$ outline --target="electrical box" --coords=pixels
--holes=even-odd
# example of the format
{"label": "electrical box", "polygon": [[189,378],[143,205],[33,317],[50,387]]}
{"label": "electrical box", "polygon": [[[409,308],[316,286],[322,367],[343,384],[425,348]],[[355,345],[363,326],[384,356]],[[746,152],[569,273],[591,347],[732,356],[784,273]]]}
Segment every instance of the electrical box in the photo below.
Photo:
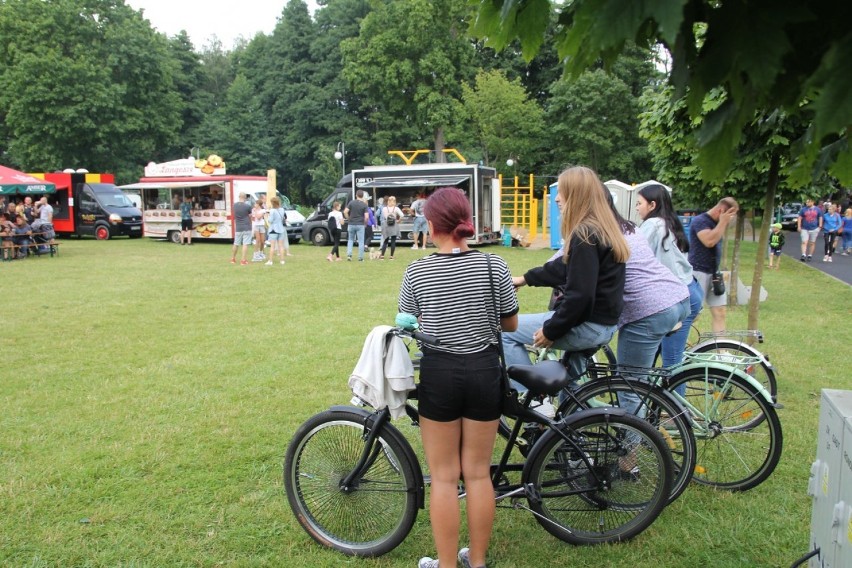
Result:
{"label": "electrical box", "polygon": [[811,550],[820,548],[820,554],[809,561],[810,568],[839,568],[852,566],[852,518],[852,421],[852,391],[823,389],[821,399],[816,460],[812,463],[808,491],[813,498],[810,546]]}

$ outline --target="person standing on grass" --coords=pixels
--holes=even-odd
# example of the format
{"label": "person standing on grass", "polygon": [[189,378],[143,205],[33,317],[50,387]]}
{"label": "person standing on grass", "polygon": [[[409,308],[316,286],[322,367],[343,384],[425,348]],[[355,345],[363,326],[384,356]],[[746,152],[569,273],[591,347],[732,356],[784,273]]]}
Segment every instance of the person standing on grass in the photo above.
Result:
{"label": "person standing on grass", "polygon": [[266,212],[263,200],[259,199],[254,204],[251,213],[251,228],[255,242],[255,250],[252,258],[252,262],[262,262],[265,258],[264,248],[266,232]]}
{"label": "person standing on grass", "polygon": [[816,239],[823,224],[823,214],[822,210],[814,205],[814,200],[810,198],[806,200],[806,206],[801,209],[797,221],[797,230],[800,234],[801,240],[801,262],[811,262],[816,243]]}
{"label": "person standing on grass", "polygon": [[823,218],[824,254],[823,262],[833,262],[832,258],[835,246],[835,241],[842,228],[842,219],[837,210],[837,206],[833,203],[828,205],[828,209]]}
{"label": "person standing on grass", "polygon": [[181,223],[180,244],[183,245],[187,244],[192,246],[192,232],[193,228],[192,215],[192,204],[190,195],[185,195],[180,206]]}
{"label": "person standing on grass", "polygon": [[403,217],[402,212],[396,205],[396,200],[395,196],[389,196],[386,203],[380,210],[382,241],[379,260],[384,260],[384,256],[388,245],[390,242],[390,260],[394,259],[397,239],[400,235],[399,223]]}
{"label": "person standing on grass", "polygon": [[353,244],[357,239],[358,245],[358,262],[363,261],[365,249],[364,243],[365,227],[368,221],[367,205],[364,191],[360,189],[356,191],[356,198],[349,202],[344,211],[344,216],[348,221],[347,260],[351,262]]}
{"label": "person standing on grass", "polygon": [[341,261],[339,250],[340,238],[344,221],[343,215],[340,210],[341,206],[341,202],[333,201],[332,210],[329,214],[328,219],[328,227],[332,246],[332,250],[327,257],[327,261]]}
{"label": "person standing on grass", "polygon": [[272,266],[276,252],[278,252],[281,266],[285,264],[285,250],[282,241],[286,243],[288,236],[284,225],[286,218],[285,210],[281,206],[281,199],[276,195],[271,198],[271,208],[269,214],[269,233],[270,251],[269,258],[265,265]]}
{"label": "person standing on grass", "polygon": [[652,185],[641,188],[638,193],[636,210],[643,221],[639,229],[646,239],[656,259],[665,266],[689,289],[689,313],[677,331],[662,338],[661,345],[662,365],[669,368],[681,363],[692,323],[701,311],[704,297],[703,290],[694,276],[692,267],[688,260],[689,242],[679,218],[676,213],[668,190],[661,185]]}
{"label": "person standing on grass", "polygon": [[705,301],[710,308],[712,320],[712,331],[717,332],[724,331],[726,326],[727,291],[720,295],[716,295],[713,290],[712,281],[713,275],[718,271],[722,253],[722,240],[729,224],[736,218],[738,211],[738,204],[733,197],[725,197],[709,210],[695,217],[690,226],[688,259],[693,268],[693,274],[703,289]]}
{"label": "person standing on grass", "polygon": [[[517,327],[518,304],[508,266],[502,258],[467,248],[466,240],[474,234],[469,201],[458,188],[439,188],[425,206],[424,213],[437,251],[410,264],[404,274],[398,301],[398,311],[417,315],[422,331],[437,338],[439,345],[423,345],[418,392],[420,427],[425,455],[432,478],[429,508],[432,531],[438,558],[422,557],[418,568],[455,567],[457,557],[464,567],[484,567],[495,514],[495,497],[490,475],[491,460],[501,413],[502,377],[494,325],[499,320],[502,330],[511,331]],[[465,485],[470,546],[458,550],[460,519],[458,484],[462,477]]]}
{"label": "person standing on grass", "polygon": [[231,264],[236,263],[236,257],[239,246],[242,250],[240,265],[247,265],[247,251],[252,239],[252,225],[250,216],[252,209],[248,203],[246,193],[242,192],[239,195],[239,201],[233,204],[233,209],[235,236],[232,252]]}
{"label": "person standing on grass", "polygon": [[414,235],[414,244],[412,247],[413,250],[418,250],[418,244],[420,243],[422,234],[422,248],[426,250],[428,234],[428,224],[423,212],[427,201],[424,193],[422,192],[417,195],[417,199],[411,204],[411,209],[414,214],[414,221],[412,231]]}

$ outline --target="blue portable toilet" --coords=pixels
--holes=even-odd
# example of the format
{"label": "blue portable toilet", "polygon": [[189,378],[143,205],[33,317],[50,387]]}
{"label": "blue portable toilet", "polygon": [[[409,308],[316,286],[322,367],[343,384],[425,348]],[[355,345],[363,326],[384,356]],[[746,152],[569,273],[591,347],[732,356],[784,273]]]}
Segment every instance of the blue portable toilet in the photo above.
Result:
{"label": "blue portable toilet", "polygon": [[561,235],[561,218],[559,208],[556,202],[557,188],[557,183],[554,183],[549,186],[549,200],[548,204],[549,210],[549,215],[550,247],[555,250],[561,249],[563,242]]}

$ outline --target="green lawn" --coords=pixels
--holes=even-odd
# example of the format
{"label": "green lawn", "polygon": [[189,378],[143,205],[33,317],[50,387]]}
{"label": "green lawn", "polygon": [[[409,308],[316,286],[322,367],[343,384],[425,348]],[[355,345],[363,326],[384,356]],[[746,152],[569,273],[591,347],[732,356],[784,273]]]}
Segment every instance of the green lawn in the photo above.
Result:
{"label": "green lawn", "polygon": [[[0,566],[318,566],[413,567],[421,555],[433,552],[427,513],[422,511],[410,536],[399,548],[377,560],[351,559],[316,546],[291,517],[281,482],[282,457],[292,432],[310,415],[351,398],[346,383],[370,328],[393,321],[401,272],[417,252],[404,247],[393,261],[326,263],[328,249],[299,244],[285,266],[229,265],[230,245],[206,243],[183,247],[157,241],[116,239],[108,242],[63,240],[59,257],[0,263],[0,277],[6,308],[0,348],[4,362],[0,380]],[[489,562],[499,567],[571,566],[658,567],[669,566],[787,566],[808,551],[811,502],[805,491],[815,450],[820,388],[852,388],[843,362],[848,356],[850,288],[798,262],[785,262],[782,270],[764,275],[769,297],[760,310],[765,348],[778,372],[785,455],[769,481],[747,493],[731,494],[693,485],[641,537],[624,545],[589,548],[570,547],[548,535],[527,512],[499,510]],[[491,247],[518,273],[545,260],[551,252]],[[519,293],[523,311],[539,311],[546,307],[547,291],[525,288]],[[743,328],[746,309],[737,307],[729,315],[730,328]],[[753,258],[754,243],[744,243],[745,258]]]}

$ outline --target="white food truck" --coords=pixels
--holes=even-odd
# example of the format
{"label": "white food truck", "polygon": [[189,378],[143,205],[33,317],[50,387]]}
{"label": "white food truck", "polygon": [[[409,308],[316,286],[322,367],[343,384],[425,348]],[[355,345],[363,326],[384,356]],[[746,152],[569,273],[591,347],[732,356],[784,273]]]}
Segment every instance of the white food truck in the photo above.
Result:
{"label": "white food truck", "polygon": [[[232,240],[235,232],[232,208],[240,193],[247,193],[251,204],[259,195],[267,192],[269,181],[266,176],[227,175],[224,162],[215,155],[206,160],[189,158],[158,164],[151,162],[145,168],[145,176],[136,183],[119,187],[134,201],[139,204],[143,214],[143,237],[164,238],[176,243],[180,243],[180,204],[185,197],[189,197],[193,204],[193,239],[213,239]],[[290,207],[286,197],[280,196],[288,215],[287,228],[289,242],[298,242],[301,238],[303,216]]]}

